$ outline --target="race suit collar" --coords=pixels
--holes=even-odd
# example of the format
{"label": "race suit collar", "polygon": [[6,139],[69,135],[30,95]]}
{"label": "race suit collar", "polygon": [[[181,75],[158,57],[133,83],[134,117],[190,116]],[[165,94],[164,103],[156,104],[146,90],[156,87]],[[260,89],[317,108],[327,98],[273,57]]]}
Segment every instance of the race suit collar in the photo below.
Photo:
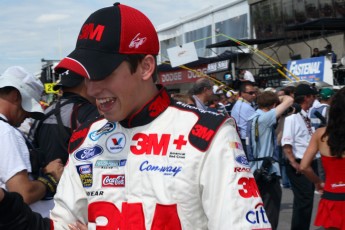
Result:
{"label": "race suit collar", "polygon": [[141,109],[135,114],[128,118],[120,122],[121,125],[126,128],[131,128],[145,125],[151,122],[167,109],[168,107],[172,102],[172,100],[169,95],[166,89],[161,85],[156,85],[159,90],[158,94],[152,99]]}

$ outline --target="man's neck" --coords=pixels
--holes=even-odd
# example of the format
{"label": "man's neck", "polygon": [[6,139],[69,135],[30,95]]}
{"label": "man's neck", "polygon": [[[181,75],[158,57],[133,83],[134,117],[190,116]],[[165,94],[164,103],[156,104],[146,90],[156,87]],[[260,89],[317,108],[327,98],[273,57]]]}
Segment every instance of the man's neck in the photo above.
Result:
{"label": "man's neck", "polygon": [[205,102],[205,98],[204,95],[200,94],[198,95],[194,95],[199,99],[200,103],[201,101],[204,105],[206,101]]}

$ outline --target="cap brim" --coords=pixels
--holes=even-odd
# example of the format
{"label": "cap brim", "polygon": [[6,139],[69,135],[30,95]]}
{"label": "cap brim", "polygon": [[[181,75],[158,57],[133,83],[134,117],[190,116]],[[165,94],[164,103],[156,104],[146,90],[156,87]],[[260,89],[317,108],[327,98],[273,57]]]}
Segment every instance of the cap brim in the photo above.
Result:
{"label": "cap brim", "polygon": [[22,99],[22,106],[25,111],[30,113],[30,117],[31,117],[38,120],[42,119],[44,116],[44,112],[39,102],[40,101],[37,101],[33,98],[22,92],[21,91]]}
{"label": "cap brim", "polygon": [[126,60],[126,55],[110,53],[106,53],[92,50],[84,49],[76,49],[59,63],[55,68],[56,73],[61,73],[68,70],[72,71],[86,78],[93,80],[102,80],[111,74],[122,62]]}
{"label": "cap brim", "polygon": [[53,86],[53,90],[56,91],[58,91],[60,88],[61,90],[62,84],[57,84]]}

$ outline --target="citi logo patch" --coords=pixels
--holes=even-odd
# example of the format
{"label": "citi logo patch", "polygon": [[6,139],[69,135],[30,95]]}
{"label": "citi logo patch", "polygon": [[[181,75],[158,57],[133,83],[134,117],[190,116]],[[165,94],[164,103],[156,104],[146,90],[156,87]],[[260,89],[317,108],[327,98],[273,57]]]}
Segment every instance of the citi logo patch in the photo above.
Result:
{"label": "citi logo patch", "polygon": [[75,159],[80,161],[84,161],[89,160],[93,158],[102,154],[103,152],[103,148],[101,146],[97,145],[93,146],[95,147],[85,148],[81,149],[74,154]]}
{"label": "citi logo patch", "polygon": [[107,150],[111,153],[117,153],[121,152],[124,148],[126,143],[126,138],[124,134],[122,133],[116,133],[114,134],[113,134],[107,139],[106,144]]}

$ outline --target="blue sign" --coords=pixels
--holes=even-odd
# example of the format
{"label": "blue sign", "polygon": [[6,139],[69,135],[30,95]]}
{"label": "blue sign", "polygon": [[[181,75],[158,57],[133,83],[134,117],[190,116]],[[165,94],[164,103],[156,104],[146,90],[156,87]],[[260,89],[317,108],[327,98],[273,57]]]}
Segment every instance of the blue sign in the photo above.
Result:
{"label": "blue sign", "polygon": [[290,71],[286,73],[288,77],[289,77],[293,80],[295,80],[295,78],[289,73],[291,73],[301,80],[303,80],[311,82],[317,82],[324,81],[325,58],[324,56],[323,56],[321,57],[310,58],[298,60],[290,60],[287,64],[287,69]]}

